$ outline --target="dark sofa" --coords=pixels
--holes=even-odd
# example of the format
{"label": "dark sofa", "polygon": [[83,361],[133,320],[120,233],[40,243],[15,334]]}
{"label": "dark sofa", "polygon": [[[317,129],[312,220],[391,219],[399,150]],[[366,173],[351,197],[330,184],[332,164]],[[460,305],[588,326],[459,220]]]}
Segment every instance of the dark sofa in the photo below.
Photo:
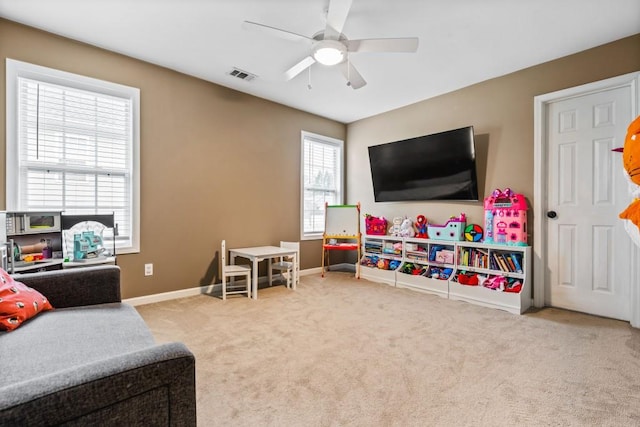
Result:
{"label": "dark sofa", "polygon": [[132,306],[121,302],[120,285],[120,269],[116,266],[99,266],[19,275],[14,278],[39,291],[49,299],[55,309],[41,313],[12,332],[0,332],[0,426],[100,425],[129,426],[191,426],[196,425],[195,358],[183,343],[156,344],[143,320]]}

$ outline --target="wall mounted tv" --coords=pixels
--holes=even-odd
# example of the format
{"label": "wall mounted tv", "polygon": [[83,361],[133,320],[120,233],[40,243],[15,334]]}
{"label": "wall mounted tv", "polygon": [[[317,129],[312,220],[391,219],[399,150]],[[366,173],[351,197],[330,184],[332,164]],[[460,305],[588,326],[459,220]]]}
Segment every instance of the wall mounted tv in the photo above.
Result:
{"label": "wall mounted tv", "polygon": [[475,157],[475,147],[473,125],[462,128],[369,147],[368,147],[375,202],[441,200],[478,201],[478,190]]}

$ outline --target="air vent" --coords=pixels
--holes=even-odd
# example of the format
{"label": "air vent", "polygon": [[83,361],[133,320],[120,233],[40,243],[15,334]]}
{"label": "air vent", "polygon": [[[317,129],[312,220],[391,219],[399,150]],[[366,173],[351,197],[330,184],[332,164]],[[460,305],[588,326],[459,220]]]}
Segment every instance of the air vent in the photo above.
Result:
{"label": "air vent", "polygon": [[229,75],[233,76],[246,81],[251,81],[258,76],[256,75],[248,72],[234,67],[229,73]]}

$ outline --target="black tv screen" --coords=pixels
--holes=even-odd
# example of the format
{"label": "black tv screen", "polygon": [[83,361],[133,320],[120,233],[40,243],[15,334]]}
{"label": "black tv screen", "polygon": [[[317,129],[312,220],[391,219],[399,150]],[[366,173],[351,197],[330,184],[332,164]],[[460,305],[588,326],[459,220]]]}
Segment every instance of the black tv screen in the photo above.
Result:
{"label": "black tv screen", "polygon": [[466,127],[389,143],[368,147],[375,202],[441,200],[478,201],[478,193],[473,125]]}

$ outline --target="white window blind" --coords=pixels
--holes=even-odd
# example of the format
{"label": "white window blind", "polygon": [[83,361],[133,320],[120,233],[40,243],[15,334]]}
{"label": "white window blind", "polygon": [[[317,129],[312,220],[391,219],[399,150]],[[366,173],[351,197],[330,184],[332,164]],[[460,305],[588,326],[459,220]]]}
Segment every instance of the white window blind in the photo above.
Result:
{"label": "white window blind", "polygon": [[343,141],[309,133],[303,131],[302,139],[302,238],[317,238],[323,234],[325,223],[325,203],[333,205],[342,203],[343,189]]}
{"label": "white window blind", "polygon": [[133,166],[134,142],[133,101],[130,97],[66,86],[41,79],[17,76],[16,78],[16,135],[14,179],[8,180],[14,182],[13,196],[8,198],[8,208],[18,210],[60,210],[67,214],[114,214],[117,226],[116,247],[122,249],[134,248],[134,217]]}

